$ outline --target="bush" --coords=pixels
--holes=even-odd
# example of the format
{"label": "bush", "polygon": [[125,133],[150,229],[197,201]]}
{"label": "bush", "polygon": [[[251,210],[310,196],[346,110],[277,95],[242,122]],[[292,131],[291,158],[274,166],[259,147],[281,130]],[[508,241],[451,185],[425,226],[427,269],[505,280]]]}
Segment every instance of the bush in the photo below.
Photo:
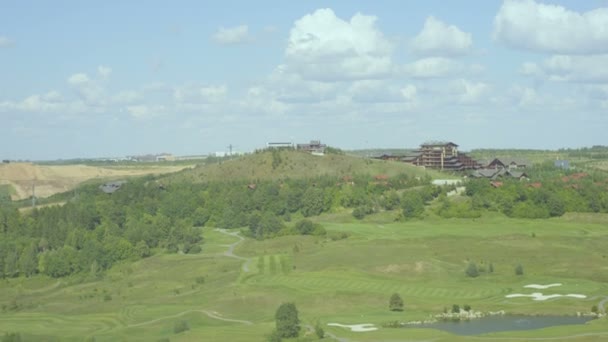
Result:
{"label": "bush", "polygon": [[459,305],[455,304],[453,304],[451,312],[454,313],[460,313],[460,309]]}
{"label": "bush", "polygon": [[197,244],[192,246],[191,247],[187,253],[190,254],[197,254],[201,252],[202,250],[201,246]]}
{"label": "bush", "polygon": [[599,310],[598,311],[598,307],[597,305],[593,305],[591,308],[591,312],[597,314]]}
{"label": "bush", "polygon": [[189,326],[187,322],[183,320],[181,320],[174,323],[174,325],[173,330],[175,334],[178,334],[185,331],[189,330]]}
{"label": "bush", "polygon": [[273,330],[267,337],[267,342],[281,342],[282,340],[281,336],[280,335],[277,330]]}
{"label": "bush", "polygon": [[469,312],[471,310],[471,306],[467,304],[465,304],[463,308],[465,310],[463,311]]}
{"label": "bush", "polygon": [[515,268],[515,274],[519,276],[524,274],[523,266],[520,264],[518,264]]}
{"label": "bush", "polygon": [[403,308],[404,304],[402,299],[398,293],[395,293],[390,297],[389,302],[389,309],[392,311],[403,311]]}
{"label": "bush", "polygon": [[203,276],[198,276],[195,280],[196,283],[199,284],[204,284],[205,282],[205,277]]}
{"label": "bush", "polygon": [[314,330],[315,330],[315,334],[319,339],[323,339],[325,335],[324,330],[319,322],[318,321],[315,325]]}
{"label": "bush", "polygon": [[468,277],[474,277],[472,278],[479,276],[479,272],[477,267],[475,263],[474,262],[470,262],[467,267],[465,271],[465,272]]}
{"label": "bush", "polygon": [[5,335],[3,336],[1,341],[4,342],[20,342],[22,341],[21,336],[19,333],[5,333]]}

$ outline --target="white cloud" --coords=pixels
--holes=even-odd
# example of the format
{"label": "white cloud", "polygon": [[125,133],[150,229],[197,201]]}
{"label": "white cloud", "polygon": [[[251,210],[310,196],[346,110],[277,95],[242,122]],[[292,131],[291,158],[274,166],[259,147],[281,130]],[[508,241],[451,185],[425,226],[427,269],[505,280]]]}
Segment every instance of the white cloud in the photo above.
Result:
{"label": "white cloud", "polygon": [[126,106],[127,111],[133,118],[142,120],[144,119],[148,119],[156,117],[161,116],[167,113],[167,108],[163,105],[135,105],[131,106]]}
{"label": "white cloud", "polygon": [[107,79],[110,75],[112,73],[112,69],[109,67],[100,65],[97,69],[98,71],[99,76],[103,79]]}
{"label": "white cloud", "polygon": [[595,55],[583,56],[577,55],[573,56],[565,55],[555,55],[548,58],[539,64],[527,62],[522,65],[520,72],[524,75],[552,81],[582,83],[601,83],[608,82],[608,53],[601,55]]}
{"label": "white cloud", "polygon": [[117,94],[113,96],[113,101],[111,102],[118,104],[131,104],[137,101],[141,100],[142,97],[140,93],[136,91],[128,90],[124,90],[126,91],[122,91]]}
{"label": "white cloud", "polygon": [[410,84],[401,89],[401,94],[406,101],[411,102],[415,102],[417,99],[417,88],[413,85]]}
{"label": "white cloud", "polygon": [[87,74],[83,73],[76,73],[78,74],[74,74],[68,78],[68,83],[73,86],[77,86],[88,83],[91,81]]}
{"label": "white cloud", "polygon": [[355,14],[349,22],[337,17],[331,9],[320,9],[297,20],[291,30],[285,54],[287,62],[285,67],[290,71],[300,74],[304,79],[327,81],[345,80],[368,79],[387,77],[391,71],[392,67],[391,54],[393,46],[375,26],[376,17],[359,14]]}
{"label": "white cloud", "polygon": [[464,79],[461,79],[456,81],[451,85],[458,97],[458,102],[462,104],[472,104],[477,103],[483,100],[485,95],[487,95],[490,89],[489,85],[483,82],[475,82]]}
{"label": "white cloud", "polygon": [[464,55],[470,52],[473,43],[471,34],[463,31],[453,25],[448,25],[430,15],[426,20],[422,30],[412,41],[410,45],[411,50],[416,54],[426,56],[441,56],[445,57],[460,56]]}
{"label": "white cloud", "polygon": [[9,47],[13,45],[14,43],[14,41],[9,38],[5,36],[0,36],[0,48]]}
{"label": "white cloud", "polygon": [[217,43],[225,45],[232,45],[245,43],[251,40],[249,33],[248,26],[246,25],[241,25],[229,28],[220,27],[217,32],[213,33],[212,39]]}
{"label": "white cloud", "polygon": [[494,38],[508,46],[515,48],[541,52],[545,52],[561,54],[595,54],[608,52],[608,8],[600,8],[583,13],[572,11],[561,6],[538,3],[532,0],[506,0],[498,12],[494,20]]}
{"label": "white cloud", "polygon": [[407,77],[418,78],[433,78],[450,77],[462,74],[466,74],[470,75],[477,74],[483,71],[483,67],[478,65],[467,65],[449,58],[441,57],[427,57],[404,65],[400,67],[401,72]]}
{"label": "white cloud", "polygon": [[226,97],[228,90],[227,86],[224,85],[214,86],[184,85],[186,86],[176,87],[173,94],[174,99],[178,102],[183,103],[215,103],[223,101]]}
{"label": "white cloud", "polygon": [[8,101],[0,102],[0,111],[17,111],[40,114],[45,113],[53,113],[70,114],[83,111],[84,105],[80,101],[67,101],[59,91],[50,91],[44,94],[35,94],[27,97],[20,101]]}

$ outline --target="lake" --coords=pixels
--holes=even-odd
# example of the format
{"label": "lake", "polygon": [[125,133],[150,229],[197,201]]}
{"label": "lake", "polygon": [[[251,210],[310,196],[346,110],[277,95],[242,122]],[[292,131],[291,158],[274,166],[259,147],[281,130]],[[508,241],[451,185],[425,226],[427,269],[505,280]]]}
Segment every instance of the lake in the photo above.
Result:
{"label": "lake", "polygon": [[507,331],[530,330],[563,325],[583,324],[595,318],[592,317],[562,316],[514,316],[507,315],[503,316],[492,316],[466,321],[452,322],[454,321],[445,321],[416,325],[409,325],[405,328],[429,328],[441,330],[460,335],[474,335],[497,332]]}

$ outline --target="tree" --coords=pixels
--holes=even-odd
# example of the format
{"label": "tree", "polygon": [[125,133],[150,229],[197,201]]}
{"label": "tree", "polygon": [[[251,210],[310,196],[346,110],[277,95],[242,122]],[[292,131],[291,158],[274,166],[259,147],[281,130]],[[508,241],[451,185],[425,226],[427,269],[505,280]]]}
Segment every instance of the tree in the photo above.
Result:
{"label": "tree", "polygon": [[309,235],[313,233],[315,227],[312,221],[308,219],[305,219],[298,221],[295,226],[296,230],[302,235]]}
{"label": "tree", "polygon": [[287,338],[298,337],[300,330],[300,328],[297,308],[294,303],[284,303],[280,305],[275,314],[276,326],[276,330],[278,334],[281,338]]}
{"label": "tree", "polygon": [[453,304],[451,312],[454,313],[460,313],[460,308],[458,304]]}
{"label": "tree", "polygon": [[315,332],[316,336],[320,339],[322,339],[325,337],[325,333],[324,330],[321,325],[320,322],[317,322],[314,327]]}
{"label": "tree", "polygon": [[479,276],[479,272],[477,267],[475,263],[471,261],[468,265],[465,272],[468,277],[472,277],[473,278]]}
{"label": "tree", "polygon": [[402,299],[398,293],[395,293],[391,295],[389,302],[389,309],[392,311],[403,311],[404,304]]}
{"label": "tree", "polygon": [[519,276],[524,274],[523,266],[520,264],[518,264],[515,268],[515,274]]}

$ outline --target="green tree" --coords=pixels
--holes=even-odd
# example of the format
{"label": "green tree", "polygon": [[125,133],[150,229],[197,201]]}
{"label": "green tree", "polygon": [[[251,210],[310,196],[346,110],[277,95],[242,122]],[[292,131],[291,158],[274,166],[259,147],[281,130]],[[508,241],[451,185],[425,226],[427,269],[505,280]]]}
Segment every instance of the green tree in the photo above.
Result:
{"label": "green tree", "polygon": [[475,263],[471,261],[468,265],[465,271],[466,275],[473,278],[479,276],[479,272],[477,267]]}
{"label": "green tree", "polygon": [[321,325],[320,322],[316,322],[315,326],[314,327],[315,334],[319,339],[323,339],[325,337],[325,333],[324,330]]}
{"label": "green tree", "polygon": [[403,311],[404,303],[402,299],[398,293],[393,293],[395,294],[392,294],[389,300],[389,309],[392,311]]}
{"label": "green tree", "polygon": [[311,220],[307,219],[303,219],[303,220],[298,221],[295,226],[295,228],[298,232],[299,234],[304,235],[308,235],[312,234],[315,228],[313,223]]}
{"label": "green tree", "polygon": [[38,265],[37,248],[36,244],[33,243],[26,247],[25,247],[21,254],[19,261],[21,274],[22,274],[28,277],[33,275],[36,273]]}
{"label": "green tree", "polygon": [[278,334],[281,338],[287,338],[298,337],[300,330],[300,321],[298,317],[298,312],[296,307],[294,303],[284,303],[280,305],[275,314],[276,326],[276,330]]}
{"label": "green tree", "polygon": [[322,213],[324,208],[324,192],[321,188],[312,187],[307,189],[302,198],[302,203],[301,212],[304,217],[316,216]]}

